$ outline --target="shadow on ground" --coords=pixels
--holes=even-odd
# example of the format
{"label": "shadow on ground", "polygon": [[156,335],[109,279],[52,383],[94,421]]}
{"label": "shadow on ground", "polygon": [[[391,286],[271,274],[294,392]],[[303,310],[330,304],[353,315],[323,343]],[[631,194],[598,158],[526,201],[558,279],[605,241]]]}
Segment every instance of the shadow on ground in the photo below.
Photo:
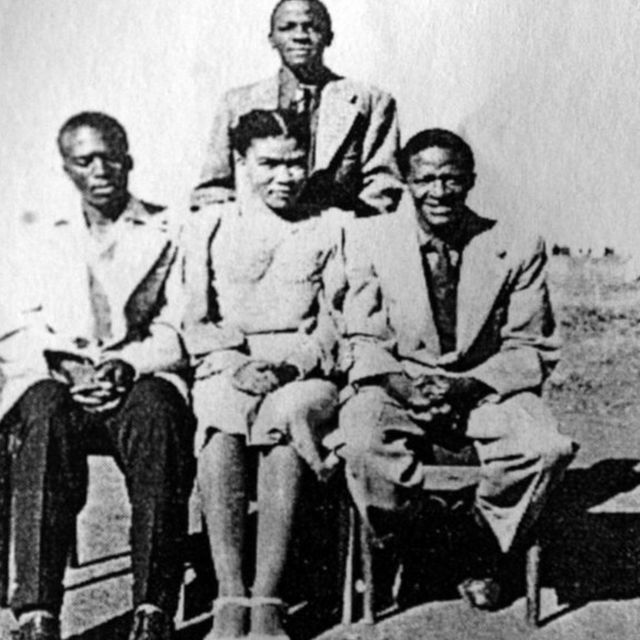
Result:
{"label": "shadow on ground", "polygon": [[98,626],[92,628],[78,635],[70,636],[67,640],[125,640],[130,630],[132,615],[129,613],[108,621]]}
{"label": "shadow on ground", "polygon": [[[640,597],[638,561],[640,557],[640,503],[634,513],[617,507],[612,510],[593,509],[622,493],[629,492],[640,484],[640,472],[636,471],[639,461],[634,459],[608,459],[587,468],[570,469],[563,483],[553,497],[540,524],[541,539],[544,545],[543,586],[555,589],[562,610],[541,623],[548,623],[594,601],[630,599]],[[337,623],[339,612],[340,579],[339,572],[340,553],[330,551],[336,540],[323,538],[317,529],[305,530],[295,558],[296,569],[291,576],[289,594],[304,594],[309,602],[292,619],[290,630],[294,638],[306,639],[315,637]],[[414,548],[412,556],[423,559],[423,567],[414,567],[414,577],[419,576],[427,583],[420,585],[414,601],[450,600],[456,597],[452,582],[453,572],[445,566],[446,560],[427,549]],[[74,637],[70,640],[126,640],[131,617],[128,613]],[[177,640],[201,640],[210,628],[210,620],[181,630]],[[524,567],[514,565],[512,573],[519,583],[524,575]],[[323,514],[335,522],[339,510]],[[332,597],[323,599],[318,596],[329,588]]]}
{"label": "shadow on ground", "polygon": [[540,529],[544,533],[545,555],[543,578],[544,584],[555,588],[560,603],[566,603],[571,611],[594,600],[627,599],[640,596],[639,566],[640,562],[640,503],[628,510],[618,507],[601,510],[597,507],[613,497],[632,490],[640,484],[640,473],[636,470],[639,461],[630,459],[612,459],[599,462],[589,468],[570,470],[546,511]]}

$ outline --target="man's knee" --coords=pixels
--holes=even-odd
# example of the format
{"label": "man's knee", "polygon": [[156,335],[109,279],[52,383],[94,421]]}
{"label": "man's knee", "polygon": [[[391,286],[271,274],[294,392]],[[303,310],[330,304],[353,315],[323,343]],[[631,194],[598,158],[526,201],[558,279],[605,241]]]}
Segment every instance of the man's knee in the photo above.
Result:
{"label": "man's knee", "polygon": [[579,447],[568,437],[558,432],[553,434],[549,434],[540,442],[537,453],[541,460],[544,468],[549,469],[560,467],[566,467],[573,459]]}
{"label": "man's knee", "polygon": [[22,419],[27,418],[32,419],[49,416],[59,412],[71,409],[69,389],[68,385],[52,379],[46,379],[38,382],[30,387],[20,398],[17,403]]}
{"label": "man's knee", "polygon": [[180,409],[186,404],[183,397],[174,385],[168,381],[160,377],[152,376],[145,376],[136,381],[130,391],[127,400],[128,404],[134,406],[144,406],[147,411],[165,411],[169,410]]}
{"label": "man's knee", "polygon": [[149,446],[161,446],[165,442],[178,440],[190,449],[190,439],[194,433],[195,419],[192,412],[184,398],[173,384],[159,377],[149,376],[136,381],[128,395],[121,409],[121,416],[137,436]]}
{"label": "man's knee", "polygon": [[163,425],[170,423],[182,424],[186,422],[190,423],[194,421],[193,414],[186,400],[172,383],[162,378],[153,376],[146,376],[135,382],[124,403],[123,410],[126,414],[136,416],[144,423]]}
{"label": "man's knee", "polygon": [[523,446],[523,454],[527,456],[540,461],[544,469],[549,469],[568,464],[575,455],[577,447],[570,438],[560,433],[558,422],[544,400],[535,394],[520,394],[521,396],[518,400],[522,405],[523,412],[522,427],[523,432],[521,438]]}

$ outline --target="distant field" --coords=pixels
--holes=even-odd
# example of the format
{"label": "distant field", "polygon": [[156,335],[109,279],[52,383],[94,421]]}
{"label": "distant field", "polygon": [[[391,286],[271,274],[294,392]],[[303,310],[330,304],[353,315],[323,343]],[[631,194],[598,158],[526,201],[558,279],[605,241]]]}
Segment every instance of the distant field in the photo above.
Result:
{"label": "distant field", "polygon": [[550,263],[552,295],[564,340],[563,359],[551,379],[548,389],[549,398],[564,428],[583,445],[578,460],[581,467],[608,458],[640,458],[640,284],[626,284],[622,282],[623,265],[614,257],[595,260],[557,257]]}

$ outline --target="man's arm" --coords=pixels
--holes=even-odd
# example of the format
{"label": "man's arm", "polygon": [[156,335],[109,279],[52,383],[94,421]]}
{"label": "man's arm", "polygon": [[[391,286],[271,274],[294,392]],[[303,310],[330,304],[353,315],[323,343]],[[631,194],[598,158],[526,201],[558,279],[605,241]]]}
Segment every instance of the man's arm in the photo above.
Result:
{"label": "man's arm", "polygon": [[349,383],[356,384],[364,380],[395,373],[403,373],[402,364],[394,357],[395,338],[390,326],[388,311],[383,294],[381,282],[377,274],[369,243],[371,237],[378,237],[375,233],[367,233],[371,226],[376,224],[377,220],[355,220],[347,229],[345,248],[345,255],[347,290],[345,297],[343,311],[343,321],[344,347],[342,357],[342,367],[348,374]]}
{"label": "man's arm", "polygon": [[396,210],[401,197],[403,188],[397,164],[397,155],[399,147],[399,127],[395,100],[388,93],[376,92],[371,97],[372,101],[369,124],[363,142],[361,163],[362,167],[362,187],[359,198],[367,207],[382,213],[389,213]]}
{"label": "man's arm", "polygon": [[233,122],[233,116],[227,95],[224,95],[215,112],[209,136],[204,165],[201,172],[199,183],[192,192],[191,201],[192,209],[197,209],[212,204],[225,202],[234,199],[235,188],[234,163],[230,140],[230,132]]}
{"label": "man's arm", "polygon": [[502,344],[499,352],[469,372],[470,375],[494,389],[503,397],[528,389],[538,390],[559,359],[560,342],[550,302],[547,281],[547,255],[544,241],[538,237],[529,246],[514,277],[509,296],[506,321],[501,331]]}

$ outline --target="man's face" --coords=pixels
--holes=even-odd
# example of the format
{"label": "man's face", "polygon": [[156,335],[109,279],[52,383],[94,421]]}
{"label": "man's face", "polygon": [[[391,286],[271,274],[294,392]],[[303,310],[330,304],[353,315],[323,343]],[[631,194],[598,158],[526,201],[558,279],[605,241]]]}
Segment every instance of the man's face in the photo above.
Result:
{"label": "man's face", "polygon": [[294,206],[300,193],[306,177],[306,154],[295,139],[284,137],[255,138],[241,161],[245,166],[247,178],[254,194],[258,196],[269,208],[276,212],[284,212]]}
{"label": "man's face", "polygon": [[81,193],[83,202],[87,203],[100,210],[107,208],[111,205],[121,201],[127,193],[128,175],[132,165],[131,159],[122,145],[106,138],[102,131],[86,126],[65,133],[61,141],[64,170]]}
{"label": "man's face", "polygon": [[410,158],[407,182],[416,206],[420,220],[426,227],[435,229],[445,227],[458,221],[464,210],[464,206],[469,190],[474,186],[475,174],[464,168],[458,157],[449,150],[437,147],[431,147],[422,150]]}
{"label": "man's face", "polygon": [[306,0],[289,0],[278,8],[275,14],[269,39],[272,45],[278,52],[284,65],[292,69],[316,67],[322,64],[324,49],[331,43],[332,35],[316,6]]}

